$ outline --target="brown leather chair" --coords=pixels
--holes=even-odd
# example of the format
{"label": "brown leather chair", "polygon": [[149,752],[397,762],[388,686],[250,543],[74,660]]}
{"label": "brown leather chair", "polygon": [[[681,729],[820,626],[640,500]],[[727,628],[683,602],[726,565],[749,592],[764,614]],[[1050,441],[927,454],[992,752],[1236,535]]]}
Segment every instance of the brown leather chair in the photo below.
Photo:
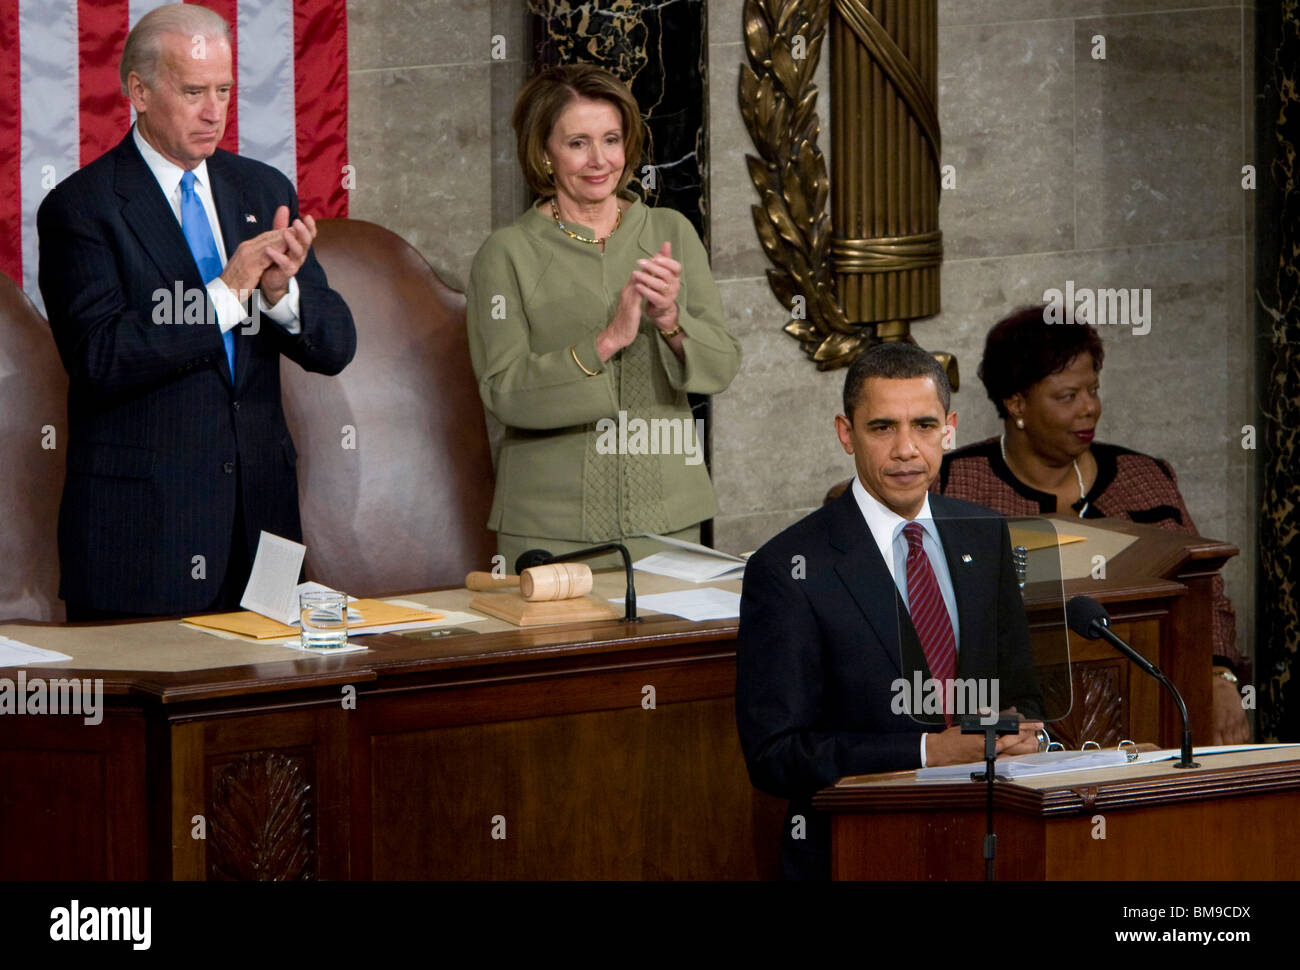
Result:
{"label": "brown leather chair", "polygon": [[367,221],[321,219],[315,249],[333,288],[349,302],[359,341],[354,361],[336,378],[310,374],[282,358],[283,403],[298,452],[298,474],[308,577],[360,597],[460,584],[469,570],[490,568],[496,537],[486,527],[493,489],[493,469],[482,407],[468,353],[464,295],[447,287],[417,251],[393,232]]}
{"label": "brown leather chair", "polygon": [[64,606],[58,595],[57,516],[65,469],[67,379],[46,321],[18,286],[8,277],[0,273],[0,447],[4,466],[0,481],[0,619],[64,620]]}
{"label": "brown leather chair", "polygon": [[831,486],[826,493],[823,500],[823,505],[828,505],[837,499],[851,486],[853,479],[850,478]]}

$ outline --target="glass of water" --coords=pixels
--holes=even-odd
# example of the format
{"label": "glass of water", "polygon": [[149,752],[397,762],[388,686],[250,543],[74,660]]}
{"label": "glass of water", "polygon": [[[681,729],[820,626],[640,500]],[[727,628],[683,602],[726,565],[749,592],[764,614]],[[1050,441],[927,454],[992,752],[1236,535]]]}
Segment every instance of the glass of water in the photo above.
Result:
{"label": "glass of water", "polygon": [[300,593],[300,606],[301,626],[300,641],[303,648],[324,648],[335,649],[347,646],[348,624],[347,596],[343,593],[331,591],[313,591]]}

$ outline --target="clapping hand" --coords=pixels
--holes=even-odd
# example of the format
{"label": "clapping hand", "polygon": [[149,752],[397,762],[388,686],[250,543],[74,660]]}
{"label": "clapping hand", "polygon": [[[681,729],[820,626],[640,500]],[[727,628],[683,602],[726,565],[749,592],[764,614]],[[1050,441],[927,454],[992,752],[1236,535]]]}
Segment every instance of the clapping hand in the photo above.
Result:
{"label": "clapping hand", "polygon": [[633,271],[631,281],[635,283],[638,294],[646,300],[645,314],[656,326],[665,331],[674,329],[677,323],[677,299],[680,289],[681,264],[672,258],[670,242],[665,241],[658,253],[653,258],[637,260],[638,269]]}
{"label": "clapping hand", "polygon": [[261,277],[260,287],[269,304],[274,305],[287,294],[290,280],[300,269],[317,234],[316,221],[309,215],[295,220],[290,225],[288,206],[277,207],[273,222],[273,232],[278,233],[283,243],[282,247],[270,246],[265,252],[270,262]]}
{"label": "clapping hand", "polygon": [[282,230],[272,229],[240,242],[219,276],[243,303],[249,294],[259,286],[266,271],[272,264],[269,252],[273,250],[284,251],[285,245]]}
{"label": "clapping hand", "polygon": [[619,302],[613,319],[597,337],[596,342],[597,352],[602,362],[608,360],[616,353],[629,345],[636,339],[640,326],[642,310],[642,299],[635,280],[630,278],[620,292]]}
{"label": "clapping hand", "polygon": [[680,291],[681,264],[671,257],[671,244],[666,241],[655,256],[638,260],[637,266],[620,292],[619,304],[614,317],[597,338],[597,351],[602,361],[606,361],[616,353],[631,344],[637,338],[643,313],[662,331],[671,331],[677,326],[678,312],[676,300]]}

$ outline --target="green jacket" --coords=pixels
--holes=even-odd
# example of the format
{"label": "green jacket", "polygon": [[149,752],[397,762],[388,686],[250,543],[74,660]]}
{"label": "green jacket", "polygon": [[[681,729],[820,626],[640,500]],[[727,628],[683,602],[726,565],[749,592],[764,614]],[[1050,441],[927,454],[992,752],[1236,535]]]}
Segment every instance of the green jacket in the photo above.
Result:
{"label": "green jacket", "polygon": [[[475,255],[467,295],[469,346],[483,404],[507,428],[498,461],[490,528],[512,534],[598,542],[638,534],[672,532],[716,515],[717,508],[685,392],[712,394],[725,390],[739,368],[740,344],[723,325],[721,304],[702,244],[690,223],[675,211],[634,202],[604,250],[566,237],[550,216],[531,207],[515,223],[492,234]],[[595,349],[595,337],[614,316],[620,291],[639,259],[655,255],[667,240],[674,258],[683,264],[678,306],[685,360],[680,362],[647,318],[634,342],[602,365]],[[573,231],[590,236],[591,229],[571,225]]]}

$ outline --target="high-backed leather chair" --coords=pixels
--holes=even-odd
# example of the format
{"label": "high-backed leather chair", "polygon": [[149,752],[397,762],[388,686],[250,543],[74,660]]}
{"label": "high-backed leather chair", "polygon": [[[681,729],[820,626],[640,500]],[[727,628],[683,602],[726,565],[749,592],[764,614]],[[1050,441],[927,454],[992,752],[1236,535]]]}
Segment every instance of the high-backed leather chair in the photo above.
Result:
{"label": "high-backed leather chair", "polygon": [[0,462],[4,463],[0,475],[0,619],[64,620],[64,605],[58,598],[57,516],[65,469],[67,379],[46,321],[14,281],[0,273]]}
{"label": "high-backed leather chair", "polygon": [[314,249],[334,289],[349,303],[359,338],[355,360],[336,378],[309,373],[282,357],[283,404],[298,452],[298,474],[308,577],[360,597],[460,584],[469,570],[490,568],[496,538],[486,527],[493,489],[493,472],[484,416],[468,353],[464,295],[447,287],[414,248],[389,230],[367,221],[321,219]]}
{"label": "high-backed leather chair", "polygon": [[852,482],[851,478],[831,486],[827,491],[823,500],[823,505],[828,505],[840,497],[847,488],[851,487]]}

